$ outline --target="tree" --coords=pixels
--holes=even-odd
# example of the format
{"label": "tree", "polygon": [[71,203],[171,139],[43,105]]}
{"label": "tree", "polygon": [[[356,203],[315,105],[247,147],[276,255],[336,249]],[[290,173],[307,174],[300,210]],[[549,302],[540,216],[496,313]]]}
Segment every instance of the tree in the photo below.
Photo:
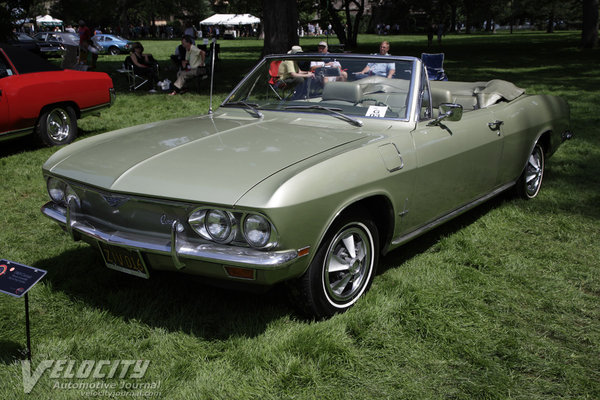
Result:
{"label": "tree", "polygon": [[263,17],[264,41],[263,55],[275,53],[286,53],[293,45],[297,45],[299,41],[297,30],[298,24],[298,12],[296,0],[263,0]]}
{"label": "tree", "polygon": [[[365,0],[344,0],[340,1],[328,0],[321,0],[320,4],[323,17],[330,20],[333,28],[340,42],[348,49],[354,49],[357,45],[357,38],[365,7]],[[338,8],[335,4],[339,4]],[[344,15],[343,20],[341,15]]]}
{"label": "tree", "polygon": [[599,13],[598,6],[599,8],[598,0],[583,0],[583,18],[582,41],[582,46],[585,48],[592,48],[598,46],[598,21]]}
{"label": "tree", "polygon": [[41,2],[36,0],[7,0],[5,1],[0,1],[0,41],[4,41],[10,37],[14,28],[18,28],[16,21],[35,17],[36,15],[40,15],[39,11],[41,10]]}

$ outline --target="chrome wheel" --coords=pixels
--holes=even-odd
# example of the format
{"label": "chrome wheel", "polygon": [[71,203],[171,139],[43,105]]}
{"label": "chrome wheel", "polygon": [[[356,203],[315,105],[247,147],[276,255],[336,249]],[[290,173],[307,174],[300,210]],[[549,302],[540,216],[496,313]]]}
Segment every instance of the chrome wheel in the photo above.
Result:
{"label": "chrome wheel", "polygon": [[65,140],[69,135],[71,131],[71,125],[72,121],[69,115],[66,111],[61,108],[54,108],[48,115],[45,122],[46,126],[46,130],[49,137],[53,140],[57,142],[61,142]]}
{"label": "chrome wheel", "polygon": [[294,304],[303,314],[315,318],[325,318],[347,310],[368,290],[374,278],[376,272],[379,250],[379,235],[377,227],[367,212],[361,209],[356,209],[352,212],[340,217],[332,224],[320,245],[306,272],[297,280],[288,282],[289,294]]}
{"label": "chrome wheel", "polygon": [[537,143],[529,157],[524,173],[525,194],[528,198],[532,198],[536,196],[540,190],[544,171],[544,155],[542,147]]}
{"label": "chrome wheel", "polygon": [[69,106],[56,106],[47,108],[40,116],[36,132],[40,140],[45,144],[49,146],[63,145],[72,142],[75,138],[77,134],[77,118],[74,110]]}
{"label": "chrome wheel", "polygon": [[325,257],[322,280],[327,299],[334,307],[346,307],[354,303],[360,296],[366,288],[373,270],[373,256],[374,240],[369,230],[363,223],[353,223],[343,228],[332,240]]}

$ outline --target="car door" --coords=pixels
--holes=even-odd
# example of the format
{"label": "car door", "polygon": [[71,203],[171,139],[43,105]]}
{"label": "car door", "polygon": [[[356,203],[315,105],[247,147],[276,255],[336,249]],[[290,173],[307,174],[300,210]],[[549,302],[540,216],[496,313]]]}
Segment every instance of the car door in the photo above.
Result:
{"label": "car door", "polygon": [[[416,125],[416,129],[412,132],[415,145],[418,169],[416,178],[414,199],[411,211],[413,218],[422,223],[429,222],[453,211],[489,193],[497,186],[498,168],[502,152],[503,140],[500,128],[501,123],[497,122],[493,112],[486,108],[464,112],[462,118],[457,122],[445,121],[437,125],[431,125],[432,118],[422,118]],[[424,85],[424,93],[429,90],[428,85]]]}
{"label": "car door", "polygon": [[4,54],[0,50],[0,134],[6,132],[10,130],[10,117],[9,112],[8,97],[6,92],[5,94],[5,86],[6,78],[15,74],[14,73],[7,59]]}

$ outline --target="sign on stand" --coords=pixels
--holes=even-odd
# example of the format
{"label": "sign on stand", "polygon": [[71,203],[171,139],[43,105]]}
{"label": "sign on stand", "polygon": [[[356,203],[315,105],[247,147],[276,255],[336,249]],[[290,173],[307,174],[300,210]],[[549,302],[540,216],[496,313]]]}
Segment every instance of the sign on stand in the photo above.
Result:
{"label": "sign on stand", "polygon": [[0,291],[15,297],[21,297],[29,291],[47,272],[47,271],[6,260],[0,260]]}
{"label": "sign on stand", "polygon": [[25,296],[26,333],[27,339],[27,357],[31,363],[31,345],[30,332],[29,309],[28,292],[47,272],[47,271],[2,259],[0,262],[0,292],[19,298]]}

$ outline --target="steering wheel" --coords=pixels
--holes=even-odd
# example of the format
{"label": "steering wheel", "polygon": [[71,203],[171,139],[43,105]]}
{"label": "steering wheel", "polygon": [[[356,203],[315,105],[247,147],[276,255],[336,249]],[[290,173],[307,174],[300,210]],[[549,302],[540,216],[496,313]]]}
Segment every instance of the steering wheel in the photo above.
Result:
{"label": "steering wheel", "polygon": [[385,103],[376,99],[372,98],[364,98],[362,99],[361,99],[354,104],[355,106],[360,104],[364,102],[371,101],[375,103],[375,106],[387,106],[389,109],[389,106]]}

